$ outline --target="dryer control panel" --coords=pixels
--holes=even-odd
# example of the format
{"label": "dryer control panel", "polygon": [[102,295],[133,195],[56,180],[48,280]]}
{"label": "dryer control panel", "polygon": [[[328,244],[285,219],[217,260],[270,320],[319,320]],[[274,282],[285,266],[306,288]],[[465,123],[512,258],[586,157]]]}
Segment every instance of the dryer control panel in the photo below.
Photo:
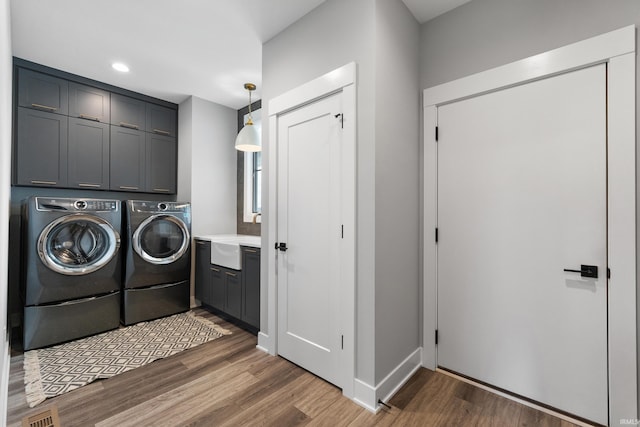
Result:
{"label": "dryer control panel", "polygon": [[83,199],[61,198],[54,198],[36,197],[36,208],[40,211],[58,211],[107,212],[117,212],[119,209],[120,201],[116,200],[96,199]]}
{"label": "dryer control panel", "polygon": [[133,212],[155,213],[170,212],[175,213],[184,212],[190,212],[190,204],[182,202],[162,201],[140,201],[128,200],[129,209]]}

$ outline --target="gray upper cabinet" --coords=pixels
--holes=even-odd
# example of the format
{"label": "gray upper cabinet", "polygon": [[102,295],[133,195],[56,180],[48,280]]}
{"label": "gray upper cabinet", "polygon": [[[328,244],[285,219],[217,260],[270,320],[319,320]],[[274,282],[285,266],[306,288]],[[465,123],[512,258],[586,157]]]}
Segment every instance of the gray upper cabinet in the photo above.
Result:
{"label": "gray upper cabinet", "polygon": [[105,123],[109,123],[110,119],[110,93],[100,89],[72,82],[69,82],[69,116]]}
{"label": "gray upper cabinet", "polygon": [[15,159],[16,163],[16,184],[21,185],[31,185],[57,187],[65,187],[67,183],[67,154],[68,132],[68,117],[57,114],[18,107],[18,125],[16,135]]}
{"label": "gray upper cabinet", "polygon": [[18,106],[23,107],[32,108],[57,114],[68,115],[68,81],[54,76],[20,68],[18,74]]}
{"label": "gray upper cabinet", "polygon": [[14,107],[15,127],[13,143],[12,185],[71,188],[166,194],[177,194],[177,105],[20,59],[14,57]]}
{"label": "gray upper cabinet", "polygon": [[172,194],[176,192],[176,167],[177,147],[175,138],[153,134],[146,134],[147,168],[147,181],[146,191],[156,193],[161,193]]}
{"label": "gray upper cabinet", "polygon": [[111,95],[111,124],[118,126],[144,131],[146,128],[145,124],[146,120],[146,103],[140,100],[113,93]]}
{"label": "gray upper cabinet", "polygon": [[78,118],[69,118],[68,153],[68,186],[72,187],[92,189],[109,189],[110,146],[109,129],[109,124],[96,122]]}
{"label": "gray upper cabinet", "polygon": [[176,110],[158,105],[148,103],[146,107],[146,131],[160,135],[175,137],[177,132],[177,117]]}
{"label": "gray upper cabinet", "polygon": [[111,126],[110,163],[110,189],[118,191],[145,191],[146,142],[145,137],[145,132],[116,126]]}

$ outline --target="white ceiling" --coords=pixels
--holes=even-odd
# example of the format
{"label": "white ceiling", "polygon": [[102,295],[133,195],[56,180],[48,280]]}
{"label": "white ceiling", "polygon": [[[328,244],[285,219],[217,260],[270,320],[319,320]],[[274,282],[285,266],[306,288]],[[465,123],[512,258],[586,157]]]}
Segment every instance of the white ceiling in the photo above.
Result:
{"label": "white ceiling", "polygon": [[421,24],[468,2],[472,0],[403,0],[406,6],[410,9],[414,16]]}
{"label": "white ceiling", "polygon": [[[13,56],[18,57],[169,101],[180,103],[191,95],[237,109],[248,104],[248,95],[243,86],[245,82],[253,82],[258,86],[253,99],[260,99],[261,80],[262,44],[326,0],[197,0],[180,1],[170,0],[113,0],[107,1],[85,0],[11,0]],[[403,0],[420,23],[470,0]],[[125,62],[132,71],[126,74],[116,72],[110,66],[115,61]]]}

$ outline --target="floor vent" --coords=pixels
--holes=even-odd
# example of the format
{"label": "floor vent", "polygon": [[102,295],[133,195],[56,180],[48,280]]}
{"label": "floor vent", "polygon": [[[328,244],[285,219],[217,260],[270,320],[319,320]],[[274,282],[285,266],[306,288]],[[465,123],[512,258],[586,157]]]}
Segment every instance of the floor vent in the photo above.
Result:
{"label": "floor vent", "polygon": [[59,427],[61,426],[58,415],[57,408],[53,406],[43,410],[43,411],[33,415],[23,418],[22,423],[22,427]]}

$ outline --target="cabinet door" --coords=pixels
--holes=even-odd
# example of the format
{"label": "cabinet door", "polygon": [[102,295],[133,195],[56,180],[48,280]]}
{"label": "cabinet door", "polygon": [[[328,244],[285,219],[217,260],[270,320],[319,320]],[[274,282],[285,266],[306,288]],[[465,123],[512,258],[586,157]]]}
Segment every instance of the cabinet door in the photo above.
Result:
{"label": "cabinet door", "polygon": [[152,134],[146,134],[147,146],[147,181],[146,191],[156,193],[176,194],[176,164],[177,160],[176,149],[176,142],[175,138]]}
{"label": "cabinet door", "polygon": [[103,189],[109,189],[110,140],[109,135],[109,127],[108,123],[102,123],[76,118],[69,118],[68,161],[68,186],[73,187]]}
{"label": "cabinet door", "polygon": [[160,135],[176,137],[177,127],[177,110],[157,105],[148,103],[146,107],[146,131]]}
{"label": "cabinet door", "polygon": [[111,126],[110,172],[110,189],[118,191],[144,191],[145,185],[145,150],[145,132],[116,126]]}
{"label": "cabinet door", "polygon": [[209,272],[210,276],[211,292],[211,300],[209,305],[217,309],[222,311],[226,311],[226,286],[225,275],[222,267],[210,265]]}
{"label": "cabinet door", "polygon": [[211,288],[209,268],[210,268],[210,243],[205,241],[195,240],[196,249],[195,256],[196,257],[195,264],[195,297],[203,303],[211,305]]}
{"label": "cabinet door", "polygon": [[242,315],[241,319],[247,323],[258,328],[260,327],[260,250],[255,248],[243,248],[242,271],[242,281],[243,285],[242,294]]}
{"label": "cabinet door", "polygon": [[30,70],[20,68],[18,72],[18,106],[32,108],[57,114],[68,115],[68,83],[66,80]]}
{"label": "cabinet door", "polygon": [[137,130],[145,131],[145,113],[146,103],[142,101],[118,94],[112,93],[111,96],[111,124]]}
{"label": "cabinet door", "polygon": [[69,82],[69,116],[105,123],[109,123],[110,115],[110,93],[106,91],[89,86],[83,85],[77,83]]}
{"label": "cabinet door", "polygon": [[16,185],[29,185],[59,187],[64,187],[67,183],[67,155],[68,133],[68,117],[56,114],[18,107],[18,125],[15,151],[16,155]]}
{"label": "cabinet door", "polygon": [[226,307],[225,312],[239,319],[241,318],[242,290],[241,275],[240,271],[230,270],[225,271],[226,281],[226,292],[227,296],[226,301]]}

